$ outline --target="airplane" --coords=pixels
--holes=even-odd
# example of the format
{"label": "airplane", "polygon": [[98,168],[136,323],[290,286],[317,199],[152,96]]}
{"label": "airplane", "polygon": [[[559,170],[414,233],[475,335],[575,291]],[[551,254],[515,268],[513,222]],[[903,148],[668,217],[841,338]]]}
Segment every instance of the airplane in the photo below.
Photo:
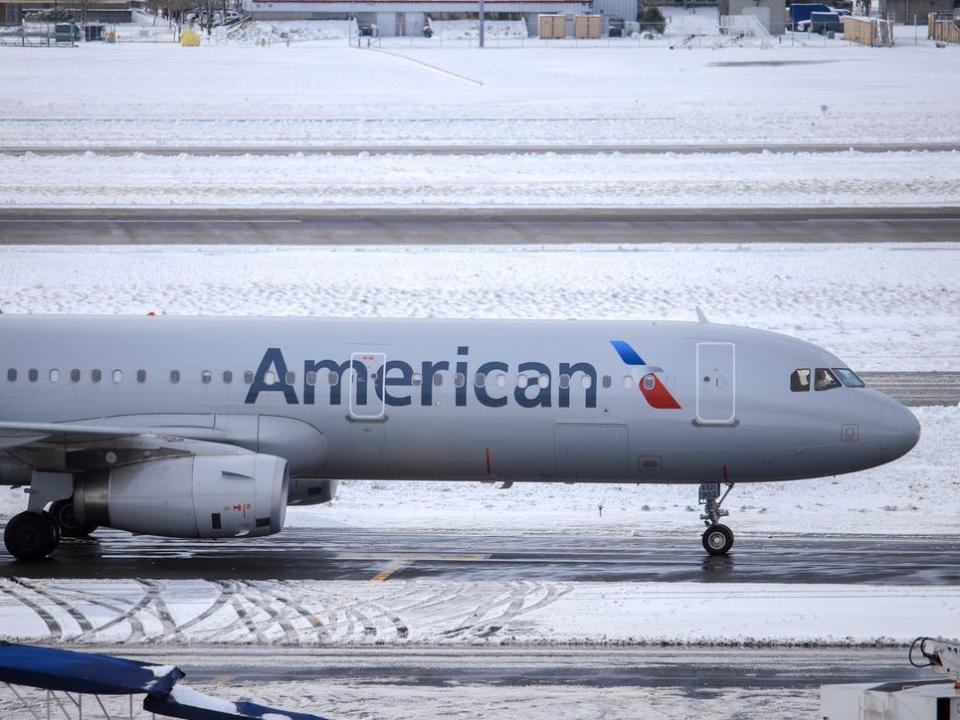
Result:
{"label": "airplane", "polygon": [[282,531],[287,506],[330,502],[342,479],[408,479],[503,482],[624,483],[682,483],[698,485],[705,552],[726,555],[735,542],[722,503],[734,484],[824,477],[868,469],[899,458],[916,446],[921,428],[915,416],[897,401],[866,386],[838,357],[815,345],[774,332],[710,323],[700,312],[698,322],[550,320],[358,319],[236,317],[0,315],[0,484],[27,486],[27,510],[9,519],[4,534],[6,549],[19,560],[39,560],[53,553],[62,537],[85,536],[101,525],[140,534],[187,538],[259,537]]}

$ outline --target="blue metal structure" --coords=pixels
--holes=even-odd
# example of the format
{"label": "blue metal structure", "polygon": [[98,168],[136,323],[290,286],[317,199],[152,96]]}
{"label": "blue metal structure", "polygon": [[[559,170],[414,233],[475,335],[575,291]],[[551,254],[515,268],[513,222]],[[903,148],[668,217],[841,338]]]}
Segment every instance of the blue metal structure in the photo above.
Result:
{"label": "blue metal structure", "polygon": [[[12,686],[26,686],[48,691],[47,704],[51,701],[51,693],[61,692],[95,696],[100,707],[106,711],[98,696],[144,695],[143,710],[160,715],[188,720],[242,720],[252,718],[279,720],[326,720],[319,716],[271,708],[246,701],[229,701],[211,697],[176,683],[186,675],[180,668],[146,663],[112,656],[17,644],[0,641],[0,682]],[[82,710],[82,704],[69,697],[71,702]],[[14,691],[18,699],[24,704],[22,696]],[[63,704],[56,700],[62,711]]]}

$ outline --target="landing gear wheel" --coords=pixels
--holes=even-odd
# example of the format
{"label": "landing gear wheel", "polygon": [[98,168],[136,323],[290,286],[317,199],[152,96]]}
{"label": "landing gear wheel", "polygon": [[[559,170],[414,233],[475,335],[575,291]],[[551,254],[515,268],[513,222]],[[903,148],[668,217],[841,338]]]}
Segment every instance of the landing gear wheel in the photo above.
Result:
{"label": "landing gear wheel", "polygon": [[715,524],[708,527],[702,536],[702,543],[705,550],[712,555],[726,555],[730,550],[734,543],[734,535],[730,528],[721,524]]}
{"label": "landing gear wheel", "polygon": [[32,512],[28,511],[17,514],[8,521],[4,533],[4,540],[7,550],[15,557],[20,560],[32,561],[43,559],[52,553],[58,545],[60,540],[60,528],[48,512]]}
{"label": "landing gear wheel", "polygon": [[50,510],[50,514],[59,526],[61,531],[62,537],[69,538],[77,538],[87,536],[98,528],[95,524],[81,524],[76,516],[72,500],[59,500],[52,504]]}

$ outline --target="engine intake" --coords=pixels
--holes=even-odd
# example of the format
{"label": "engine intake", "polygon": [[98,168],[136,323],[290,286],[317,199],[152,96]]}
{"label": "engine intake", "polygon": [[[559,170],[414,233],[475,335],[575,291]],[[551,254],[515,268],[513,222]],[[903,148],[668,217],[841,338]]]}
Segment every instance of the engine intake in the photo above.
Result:
{"label": "engine intake", "polygon": [[145,462],[79,476],[75,484],[74,508],[80,523],[116,528],[136,533],[170,537],[208,538],[270,535],[281,531],[285,519],[289,481],[287,461],[271,455],[243,453],[235,455],[203,455]]}

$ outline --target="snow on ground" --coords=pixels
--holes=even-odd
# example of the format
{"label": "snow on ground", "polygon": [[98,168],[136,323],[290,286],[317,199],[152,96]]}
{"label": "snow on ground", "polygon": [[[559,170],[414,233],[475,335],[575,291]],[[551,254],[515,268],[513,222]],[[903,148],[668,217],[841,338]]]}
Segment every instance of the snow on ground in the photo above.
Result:
{"label": "snow on ground", "polygon": [[227,41],[253,44],[263,41],[272,43],[299,42],[336,39],[346,40],[359,37],[359,27],[355,19],[350,20],[300,21],[260,21],[241,24],[234,28],[225,29],[224,33]]}
{"label": "snow on ground", "polygon": [[[594,582],[395,580],[379,583],[364,581],[248,581],[166,580],[156,583],[134,580],[25,580],[0,578],[0,632],[5,639],[85,643],[126,642],[293,644],[299,645],[388,644],[628,644],[819,645],[906,644],[919,634],[940,635],[955,628],[960,605],[960,588],[856,585],[727,584],[719,594],[715,583],[612,583]],[[915,612],[923,606],[922,620]]]}
{"label": "snow on ground", "polygon": [[114,157],[90,153],[66,156],[0,156],[0,204],[9,206],[100,207],[348,207],[367,206],[462,207],[547,206],[678,207],[907,206],[960,204],[960,152],[908,152],[872,153],[842,152],[817,154],[767,153],[744,155],[661,154],[641,155],[594,154],[580,155],[337,155],[162,157],[138,155]]}
{"label": "snow on ground", "polygon": [[[479,20],[435,20],[431,18],[428,23],[436,38],[443,40],[468,39],[479,37]],[[528,30],[524,20],[486,20],[484,24],[485,39],[512,38],[528,38]]]}
{"label": "snow on ground", "polygon": [[743,49],[641,50],[634,48],[414,49],[383,52],[308,44],[183,48],[173,45],[91,43],[75,49],[0,48],[0,131],[5,143],[45,145],[122,144],[348,145],[485,143],[588,144],[950,141],[960,140],[960,94],[944,92],[960,71],[960,45],[942,49],[907,46],[884,50],[864,47]]}
{"label": "snow on ground", "polygon": [[960,332],[957,325],[960,289],[956,280],[960,243],[668,245],[394,247],[122,246],[0,246],[0,307],[6,312],[227,314],[302,315],[382,317],[567,318],[693,320],[698,304],[714,322],[745,325],[789,334],[831,349],[857,370],[955,370],[960,362]]}

